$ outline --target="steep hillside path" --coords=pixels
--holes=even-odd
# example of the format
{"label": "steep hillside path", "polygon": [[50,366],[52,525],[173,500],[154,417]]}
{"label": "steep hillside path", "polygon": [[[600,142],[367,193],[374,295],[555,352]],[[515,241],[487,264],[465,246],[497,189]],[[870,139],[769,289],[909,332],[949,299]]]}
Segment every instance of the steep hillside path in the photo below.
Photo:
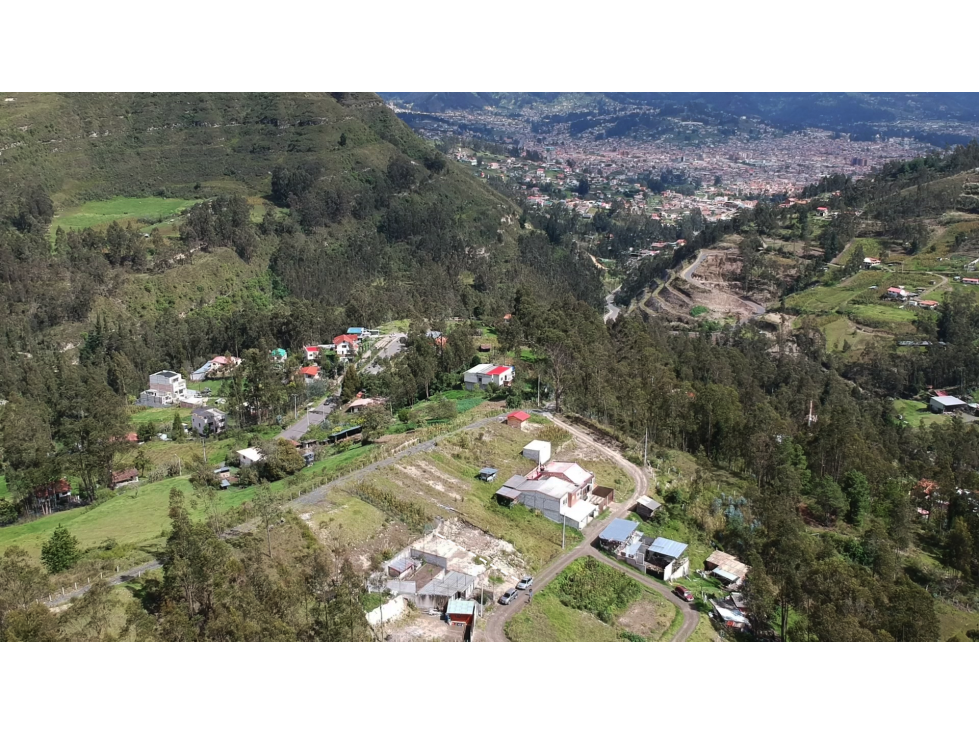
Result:
{"label": "steep hillside path", "polygon": [[[606,455],[625,470],[635,483],[635,490],[612,515],[602,522],[594,521],[586,529],[582,543],[572,551],[558,558],[535,576],[534,583],[539,589],[543,588],[571,563],[578,558],[589,556],[632,576],[652,590],[661,595],[682,611],[685,620],[672,641],[684,641],[695,629],[700,618],[697,611],[671,594],[662,586],[642,575],[616,563],[602,554],[592,546],[598,536],[613,519],[626,517],[637,498],[646,494],[649,484],[644,473],[616,451],[596,441],[583,431],[551,415],[551,419],[555,424],[568,431],[577,439]],[[504,630],[506,622],[524,608],[528,595],[522,593],[515,602],[505,606],[497,605],[486,615],[486,627],[476,633],[476,641],[507,642]]]}

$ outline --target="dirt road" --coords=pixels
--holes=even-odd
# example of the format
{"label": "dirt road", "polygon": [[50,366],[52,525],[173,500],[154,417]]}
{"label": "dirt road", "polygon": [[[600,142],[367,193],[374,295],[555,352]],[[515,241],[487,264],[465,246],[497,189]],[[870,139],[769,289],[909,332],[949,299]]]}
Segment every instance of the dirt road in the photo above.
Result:
{"label": "dirt road", "polygon": [[[601,532],[612,520],[626,516],[637,498],[646,494],[648,487],[647,478],[640,469],[613,450],[591,438],[587,433],[551,415],[551,421],[570,432],[575,438],[603,453],[621,466],[634,481],[636,488],[632,495],[624,501],[615,503],[620,506],[603,522],[594,521],[586,529],[582,543],[572,551],[558,558],[535,576],[534,584],[539,589],[543,588],[573,561],[584,556],[591,556],[632,576],[652,590],[660,594],[681,610],[684,616],[683,624],[672,641],[683,641],[693,632],[699,620],[699,614],[688,605],[642,574],[625,568],[600,553],[591,545]],[[508,642],[504,632],[505,623],[521,610],[526,604],[527,594],[518,595],[517,601],[507,606],[496,606],[486,615],[486,627],[476,633],[475,641]]]}

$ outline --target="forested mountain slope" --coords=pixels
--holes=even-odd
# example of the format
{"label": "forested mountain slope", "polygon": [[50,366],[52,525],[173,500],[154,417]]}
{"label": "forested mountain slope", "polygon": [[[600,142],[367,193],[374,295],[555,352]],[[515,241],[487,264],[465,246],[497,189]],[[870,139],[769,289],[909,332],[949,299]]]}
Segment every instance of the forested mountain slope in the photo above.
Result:
{"label": "forested mountain slope", "polygon": [[[0,326],[0,396],[21,392],[26,358],[34,365],[78,340],[100,314],[111,332],[127,334],[121,349],[139,374],[164,366],[179,368],[224,351],[239,351],[265,340],[290,348],[329,336],[350,322],[371,323],[413,315],[444,316],[504,312],[518,283],[552,293],[569,290],[596,303],[601,298],[598,277],[586,256],[536,242],[544,236],[520,231],[514,205],[421,140],[372,94],[164,94],[24,95],[6,92],[0,105]],[[169,196],[200,201],[169,229],[144,227],[145,221],[76,231],[55,231],[66,207],[115,196]]]}

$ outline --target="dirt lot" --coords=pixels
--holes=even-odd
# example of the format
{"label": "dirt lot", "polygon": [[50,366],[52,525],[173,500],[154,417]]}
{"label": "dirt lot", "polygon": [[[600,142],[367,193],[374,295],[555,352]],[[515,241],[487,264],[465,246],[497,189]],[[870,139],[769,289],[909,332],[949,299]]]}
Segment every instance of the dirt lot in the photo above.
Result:
{"label": "dirt lot", "polygon": [[425,614],[412,610],[406,617],[393,623],[386,625],[383,633],[385,641],[400,642],[461,641],[464,633],[463,628],[451,626],[438,617]]}
{"label": "dirt lot", "polygon": [[621,615],[617,621],[620,626],[629,631],[649,639],[656,640],[668,629],[674,617],[676,610],[674,606],[666,601],[645,593],[642,598],[635,602]]}

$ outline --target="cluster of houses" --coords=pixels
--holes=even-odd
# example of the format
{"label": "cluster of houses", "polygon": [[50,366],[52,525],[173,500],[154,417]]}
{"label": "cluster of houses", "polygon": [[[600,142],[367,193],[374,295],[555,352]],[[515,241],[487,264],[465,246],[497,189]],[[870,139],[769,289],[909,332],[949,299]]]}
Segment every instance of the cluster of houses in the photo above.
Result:
{"label": "cluster of houses", "polygon": [[580,530],[601,513],[614,499],[614,489],[596,486],[595,475],[576,463],[551,461],[551,444],[545,441],[535,440],[525,446],[521,455],[535,462],[537,466],[525,475],[512,475],[494,495],[498,503],[508,507],[516,503],[537,511],[551,521]]}
{"label": "cluster of houses", "polygon": [[[598,543],[601,548],[643,572],[667,582],[689,576],[690,566],[687,544],[667,538],[646,536],[640,530],[638,522],[626,519],[615,519],[599,534]],[[727,590],[735,589],[741,586],[750,568],[731,555],[716,549],[705,561],[703,575],[714,576]],[[645,516],[659,508],[659,503],[642,497],[636,508],[638,514]],[[650,500],[645,504],[642,499]]]}
{"label": "cluster of houses", "polygon": [[380,336],[379,331],[362,327],[350,327],[345,334],[339,335],[333,338],[331,343],[327,344],[313,345],[303,347],[305,359],[310,362],[316,361],[323,352],[334,352],[341,359],[346,361],[353,358],[367,341]]}

